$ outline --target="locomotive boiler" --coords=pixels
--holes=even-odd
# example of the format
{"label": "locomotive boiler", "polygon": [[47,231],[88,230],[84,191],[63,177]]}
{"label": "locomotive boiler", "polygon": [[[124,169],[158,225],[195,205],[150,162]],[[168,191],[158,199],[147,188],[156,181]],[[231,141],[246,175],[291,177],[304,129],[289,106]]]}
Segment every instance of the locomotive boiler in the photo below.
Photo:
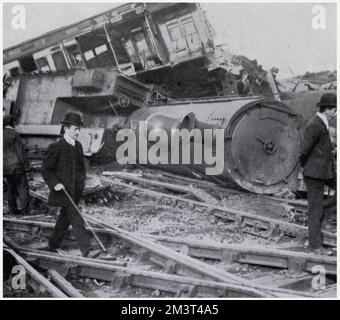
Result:
{"label": "locomotive boiler", "polygon": [[231,185],[238,186],[255,193],[266,194],[274,193],[286,188],[291,189],[296,189],[298,169],[299,169],[298,160],[301,143],[299,131],[300,119],[296,113],[280,102],[247,97],[230,99],[222,98],[177,101],[171,104],[145,107],[136,111],[127,119],[127,123],[137,131],[135,123],[139,121],[145,121],[150,129],[156,127],[168,130],[185,128],[189,130],[197,129],[203,131],[207,129],[223,129],[223,154],[219,154],[218,145],[213,143],[211,153],[217,157],[222,157],[223,165],[223,171],[212,178],[206,174],[206,168],[210,166],[206,163],[194,164],[194,149],[195,141],[191,141],[191,159],[188,165],[168,163],[158,165],[164,169],[186,174],[190,172]]}

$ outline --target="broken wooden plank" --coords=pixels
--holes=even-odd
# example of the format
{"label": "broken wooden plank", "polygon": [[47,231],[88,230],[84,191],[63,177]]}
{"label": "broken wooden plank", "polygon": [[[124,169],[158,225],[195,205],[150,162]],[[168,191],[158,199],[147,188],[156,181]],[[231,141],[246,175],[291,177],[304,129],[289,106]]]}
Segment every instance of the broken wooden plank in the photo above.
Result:
{"label": "broken wooden plank", "polygon": [[206,200],[194,191],[187,187],[185,187],[178,185],[154,180],[146,179],[137,176],[130,173],[116,172],[112,172],[106,171],[102,173],[105,176],[112,176],[129,181],[141,184],[164,188],[178,192],[190,194],[193,197],[199,201],[204,202],[206,202]]}
{"label": "broken wooden plank", "polygon": [[[322,256],[304,252],[289,251],[282,249],[272,249],[260,247],[229,244],[224,244],[184,238],[171,237],[143,234],[137,234],[140,236],[149,238],[184,254],[196,258],[201,258],[217,260],[229,260],[235,262],[287,269],[296,269],[295,263],[299,263],[303,271],[311,272],[314,265],[320,265],[324,266],[326,273],[330,275],[336,275],[337,271],[337,264],[336,257]],[[8,218],[3,218],[4,228],[6,229],[30,231],[30,228],[40,228],[43,235],[49,235],[55,224],[44,222],[20,220]],[[95,232],[109,242],[117,242],[116,233],[106,228],[94,228]],[[137,253],[143,252],[138,249]],[[129,250],[133,247],[130,244]]]}
{"label": "broken wooden plank", "polygon": [[51,278],[67,295],[71,297],[78,298],[84,298],[84,296],[76,289],[63,277],[54,269],[51,269],[47,271],[48,274]]}
{"label": "broken wooden plank", "polygon": [[44,287],[53,297],[62,298],[67,298],[67,295],[65,294],[59,289],[55,286],[43,276],[29,264],[29,263],[13,250],[8,248],[3,249],[5,250],[13,256],[18,263],[20,265],[24,267],[25,271],[29,274],[32,279]]}
{"label": "broken wooden plank", "polygon": [[[196,277],[205,277],[208,279],[215,280],[232,284],[236,284],[248,287],[249,281],[239,277],[230,274],[217,268],[178,253],[163,246],[154,243],[148,239],[136,237],[127,232],[118,228],[119,232],[111,228],[110,233],[114,237],[124,239],[132,245],[131,250],[135,247],[137,254],[140,250],[140,248],[149,250],[152,252],[150,260],[151,261],[163,266],[168,266],[170,270],[176,270],[184,271],[186,276],[188,273]],[[290,290],[271,288],[273,287],[263,287],[257,286],[253,288],[261,291],[268,296],[278,297],[297,296],[294,292]],[[114,266],[108,261],[99,260],[95,261],[93,258],[89,263],[89,259],[80,257],[70,257],[67,255],[68,260],[76,264],[91,263],[99,263]],[[42,261],[45,258],[50,260],[58,258],[60,255],[52,254],[41,253],[36,250],[34,252],[30,252],[30,255],[38,255]],[[169,261],[173,261],[177,264],[176,267],[171,266],[169,267]],[[97,229],[99,234],[100,231],[107,233],[109,231],[105,230]],[[109,274],[109,279],[105,278],[108,281],[112,281],[111,275]],[[86,272],[91,272],[92,268],[91,268]],[[27,220],[23,222],[27,225]],[[300,296],[305,296],[302,292]],[[102,224],[100,220],[98,224]],[[50,264],[47,268],[51,268]],[[106,275],[104,271],[103,276]],[[311,295],[305,295],[309,297]]]}

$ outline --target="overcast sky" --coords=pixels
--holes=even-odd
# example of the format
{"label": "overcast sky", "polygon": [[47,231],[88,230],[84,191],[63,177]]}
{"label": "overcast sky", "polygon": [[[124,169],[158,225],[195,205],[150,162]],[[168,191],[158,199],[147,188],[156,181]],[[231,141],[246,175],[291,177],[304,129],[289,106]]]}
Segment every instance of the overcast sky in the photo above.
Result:
{"label": "overcast sky", "polygon": [[[208,18],[216,31],[216,43],[225,43],[231,52],[244,55],[251,59],[255,59],[266,68],[276,66],[280,69],[279,76],[283,78],[291,76],[289,68],[296,74],[301,74],[307,71],[336,70],[336,3],[324,4],[326,21],[325,29],[313,30],[312,25],[313,16],[312,9],[316,4],[302,3],[261,4],[249,3],[238,4],[228,3],[201,3],[202,7],[207,13]],[[3,44],[5,48],[65,25],[70,24],[104,11],[111,9],[120,3],[108,3],[41,3],[23,4],[26,10],[26,30],[13,30],[11,23],[13,6],[18,4],[4,4],[3,11],[4,17],[3,21],[4,25]]]}

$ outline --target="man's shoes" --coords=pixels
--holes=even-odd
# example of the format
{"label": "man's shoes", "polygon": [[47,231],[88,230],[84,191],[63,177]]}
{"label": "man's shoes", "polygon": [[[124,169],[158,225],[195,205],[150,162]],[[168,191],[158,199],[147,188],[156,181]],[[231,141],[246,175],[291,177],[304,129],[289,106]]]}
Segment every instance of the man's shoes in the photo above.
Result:
{"label": "man's shoes", "polygon": [[310,249],[310,253],[318,255],[324,255],[331,256],[333,253],[333,251],[328,249],[326,249],[322,247],[320,248],[314,249]]}

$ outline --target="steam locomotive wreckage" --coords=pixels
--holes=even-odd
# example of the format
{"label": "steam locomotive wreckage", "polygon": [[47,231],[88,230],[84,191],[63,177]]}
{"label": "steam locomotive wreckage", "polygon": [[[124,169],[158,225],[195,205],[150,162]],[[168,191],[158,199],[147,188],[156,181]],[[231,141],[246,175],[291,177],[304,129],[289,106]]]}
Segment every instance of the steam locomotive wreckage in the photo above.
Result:
{"label": "steam locomotive wreckage", "polygon": [[[336,280],[336,258],[321,257],[288,249],[305,242],[307,231],[304,217],[307,205],[303,200],[277,199],[270,195],[286,193],[291,194],[299,188],[299,156],[302,132],[306,120],[296,107],[295,99],[291,97],[287,104],[282,102],[274,71],[266,71],[253,60],[233,55],[214,43],[214,31],[198,3],[130,3],[75,24],[54,31],[4,50],[4,111],[17,117],[16,128],[26,143],[33,170],[30,183],[31,195],[39,213],[46,209],[46,187],[40,176],[39,167],[48,145],[60,138],[62,128],[60,122],[68,110],[81,114],[84,122],[79,138],[88,161],[89,173],[83,197],[87,204],[86,219],[96,226],[100,238],[120,257],[121,250],[135,262],[151,264],[139,270],[118,261],[113,262],[83,258],[70,253],[59,255],[37,249],[51,230],[52,216],[37,214],[37,220],[4,218],[5,252],[18,262],[27,263],[26,258],[48,277],[51,283],[28,264],[31,286],[52,296],[82,296],[64,277],[71,274],[88,279],[112,283],[117,290],[127,285],[152,290],[152,295],[236,297],[318,297],[333,293]],[[300,276],[302,290],[297,289],[297,281],[283,281],[283,276],[275,271],[272,278],[249,281],[253,264],[265,268],[278,268]],[[325,265],[329,287],[320,293],[315,293],[308,285],[314,265]],[[168,230],[152,232],[142,229],[160,215],[159,225],[170,215],[179,215],[185,223]],[[249,249],[249,244],[234,246],[225,243],[225,234],[231,233],[234,241],[240,233],[248,242],[256,239],[262,247]],[[211,234],[215,244],[208,245],[186,237],[200,232],[199,228]],[[335,249],[336,241],[334,230],[323,230],[323,244]],[[259,200],[268,202],[260,212],[251,212],[246,203]],[[125,223],[125,215],[131,211],[140,216],[135,230],[130,230],[132,222]],[[251,270],[242,277],[232,268],[245,263]],[[233,195],[247,210],[231,208]],[[275,243],[275,249],[263,248],[264,241]],[[148,215],[156,210],[155,216],[142,216],[144,206]],[[226,263],[228,272],[219,268],[218,263]],[[216,267],[206,263],[204,259],[215,260]],[[192,219],[199,227],[194,228],[188,219]],[[280,285],[270,286],[280,278]],[[178,142],[175,152],[172,141]],[[72,251],[72,245],[68,244],[67,249]],[[128,174],[124,170],[135,169]]]}

